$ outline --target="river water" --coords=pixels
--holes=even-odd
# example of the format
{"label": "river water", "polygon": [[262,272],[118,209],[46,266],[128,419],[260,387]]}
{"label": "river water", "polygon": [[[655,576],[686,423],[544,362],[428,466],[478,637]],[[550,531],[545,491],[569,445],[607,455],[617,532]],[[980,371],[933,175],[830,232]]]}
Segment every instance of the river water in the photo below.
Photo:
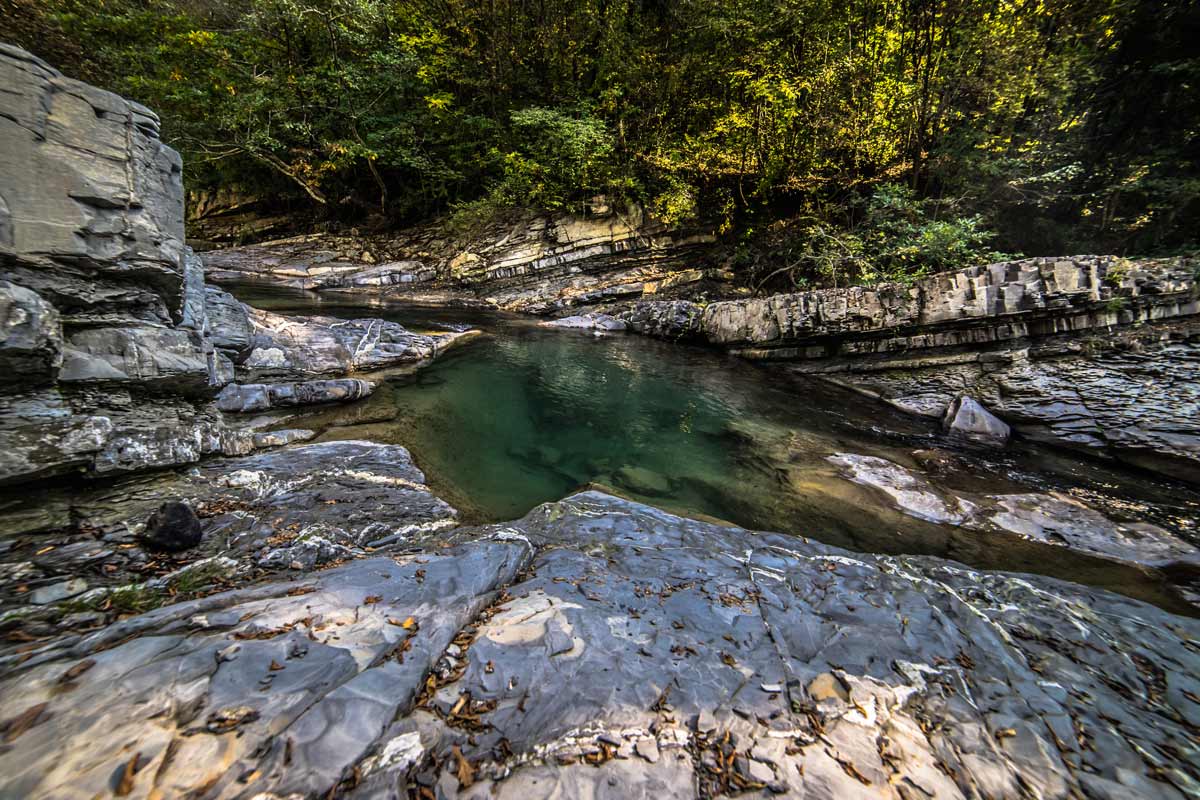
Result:
{"label": "river water", "polygon": [[1018,537],[926,522],[901,513],[877,490],[848,482],[826,458],[838,452],[878,456],[919,471],[914,450],[948,451],[962,468],[936,478],[945,489],[991,494],[1058,491],[1081,497],[1116,520],[1153,522],[1194,541],[1200,494],[1190,488],[1020,442],[1001,452],[966,449],[944,436],[935,422],[913,417],[848,391],[704,349],[631,335],[542,328],[527,319],[461,309],[376,305],[301,292],[245,285],[230,288],[245,302],[282,313],[385,317],[420,332],[472,326],[484,332],[419,370],[400,370],[382,377],[375,395],[356,404],[323,408],[280,423],[319,431],[318,440],[359,439],[401,444],[410,450],[434,491],[456,507],[466,522],[491,522],[517,518],[536,506],[595,484],[682,514],[718,519],[751,528],[788,532],[859,551],[940,555],[982,568],[1040,573],[1112,589],[1184,613],[1195,613],[1156,571],[1113,563]]}

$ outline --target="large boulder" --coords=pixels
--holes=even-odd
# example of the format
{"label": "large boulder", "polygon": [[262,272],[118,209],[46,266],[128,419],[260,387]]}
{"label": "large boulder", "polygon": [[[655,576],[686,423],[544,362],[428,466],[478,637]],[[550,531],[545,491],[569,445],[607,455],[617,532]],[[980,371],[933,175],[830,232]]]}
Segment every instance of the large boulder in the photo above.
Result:
{"label": "large boulder", "polygon": [[432,358],[455,342],[470,337],[474,332],[451,332],[435,334],[414,334],[397,323],[371,318],[347,320],[329,317],[289,317],[258,309],[248,309],[254,333],[249,345],[249,353],[239,364],[238,376],[246,380],[270,378],[306,377],[383,369],[388,367],[421,362]]}
{"label": "large boulder", "polygon": [[0,85],[5,87],[0,103],[0,208],[0,245],[19,255],[48,258],[52,269],[106,282],[142,284],[163,297],[169,309],[175,310],[182,292],[183,214],[182,162],[178,154],[160,141],[158,116],[143,106],[65,76],[36,57],[20,49],[0,44]]}

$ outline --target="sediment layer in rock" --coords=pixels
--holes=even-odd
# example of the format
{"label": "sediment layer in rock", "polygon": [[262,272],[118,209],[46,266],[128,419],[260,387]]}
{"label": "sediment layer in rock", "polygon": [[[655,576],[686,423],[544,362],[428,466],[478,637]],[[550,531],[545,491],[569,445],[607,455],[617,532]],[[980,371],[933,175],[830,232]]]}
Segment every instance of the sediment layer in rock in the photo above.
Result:
{"label": "sediment layer in rock", "polygon": [[637,303],[625,316],[632,328],[649,335],[709,342],[749,358],[781,362],[781,368],[818,375],[873,394],[913,413],[941,417],[958,397],[970,395],[1024,436],[1118,460],[1187,480],[1200,481],[1200,398],[1195,366],[1200,358],[1200,303],[1194,262],[1178,259],[1130,262],[1110,257],[1030,259],[932,276],[908,286],[855,287],[699,305],[683,301]]}
{"label": "sediment layer in rock", "polygon": [[[382,320],[293,319],[250,309],[220,289],[205,285],[203,265],[183,242],[183,193],[179,155],[160,141],[157,116],[137,104],[68,78],[25,51],[0,44],[0,190],[0,388],[0,485],[75,473],[100,476],[192,463],[209,454],[237,455],[301,438],[299,433],[262,434],[229,427],[212,400],[220,389],[234,380],[341,375],[426,360],[460,335],[419,336]],[[298,402],[310,395],[292,390],[290,397]]]}
{"label": "sediment layer in rock", "polygon": [[510,310],[546,313],[667,293],[677,288],[727,280],[730,276],[703,263],[714,237],[705,233],[672,230],[636,209],[620,214],[606,209],[591,216],[523,213],[465,237],[452,236],[435,225],[374,237],[311,235],[206,253],[210,279],[217,281],[256,279],[304,289],[362,291],[421,301],[481,303]]}

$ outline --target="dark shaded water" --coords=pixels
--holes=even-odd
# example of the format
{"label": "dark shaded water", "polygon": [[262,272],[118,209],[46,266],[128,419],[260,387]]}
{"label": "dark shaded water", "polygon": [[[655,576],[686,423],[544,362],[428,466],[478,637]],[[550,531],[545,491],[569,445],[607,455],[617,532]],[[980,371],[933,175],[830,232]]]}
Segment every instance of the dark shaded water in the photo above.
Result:
{"label": "dark shaded water", "polygon": [[[846,391],[706,350],[637,337],[540,328],[527,320],[464,310],[346,304],[306,293],[242,286],[236,294],[250,304],[291,313],[386,317],[419,331],[470,324],[485,334],[452,350],[420,371],[404,370],[384,379],[373,397],[349,406],[328,408],[285,423],[319,430],[321,439],[363,439],[407,445],[435,490],[472,522],[508,520],[591,483],[617,488],[621,493],[682,513],[714,517],[748,527],[791,532],[864,552],[936,554],[984,568],[1037,572],[1110,588],[1186,612],[1158,574],[1003,535],[925,523],[897,511],[875,491],[845,481],[825,459],[835,451],[877,455],[914,469],[913,449],[954,447],[933,424]],[[957,450],[969,468],[938,480],[954,490],[994,493],[1071,489],[1112,516],[1152,521],[1189,536],[1200,500],[1193,491],[1038,448],[1017,446],[1002,454]]]}

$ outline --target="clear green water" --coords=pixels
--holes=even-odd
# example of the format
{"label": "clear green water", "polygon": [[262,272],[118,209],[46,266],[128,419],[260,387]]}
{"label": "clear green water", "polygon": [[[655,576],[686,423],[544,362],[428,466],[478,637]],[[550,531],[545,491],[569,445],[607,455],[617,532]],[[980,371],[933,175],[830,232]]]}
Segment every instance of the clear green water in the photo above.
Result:
{"label": "clear green water", "polygon": [[[382,384],[371,398],[349,406],[329,407],[282,424],[316,429],[320,440],[363,439],[408,446],[436,492],[457,507],[467,523],[509,520],[588,485],[600,485],[680,513],[716,518],[752,528],[791,532],[861,552],[935,554],[983,568],[1036,572],[1114,589],[1181,611],[1189,610],[1156,574],[1001,535],[927,523],[902,514],[872,490],[845,481],[825,459],[835,451],[881,456],[918,469],[911,452],[921,448],[954,448],[932,424],[850,392],[706,350],[624,334],[597,336],[589,332],[541,328],[527,320],[463,310],[348,305],[307,294],[240,286],[237,294],[251,304],[291,313],[387,317],[418,331],[470,325],[485,332],[420,370],[371,377]],[[957,451],[970,469],[938,480],[953,489],[992,493],[1081,488],[1112,507],[1137,507],[1139,518],[1169,525],[1195,497],[1180,497],[1180,489],[1035,447],[1016,447],[1001,454]]]}

